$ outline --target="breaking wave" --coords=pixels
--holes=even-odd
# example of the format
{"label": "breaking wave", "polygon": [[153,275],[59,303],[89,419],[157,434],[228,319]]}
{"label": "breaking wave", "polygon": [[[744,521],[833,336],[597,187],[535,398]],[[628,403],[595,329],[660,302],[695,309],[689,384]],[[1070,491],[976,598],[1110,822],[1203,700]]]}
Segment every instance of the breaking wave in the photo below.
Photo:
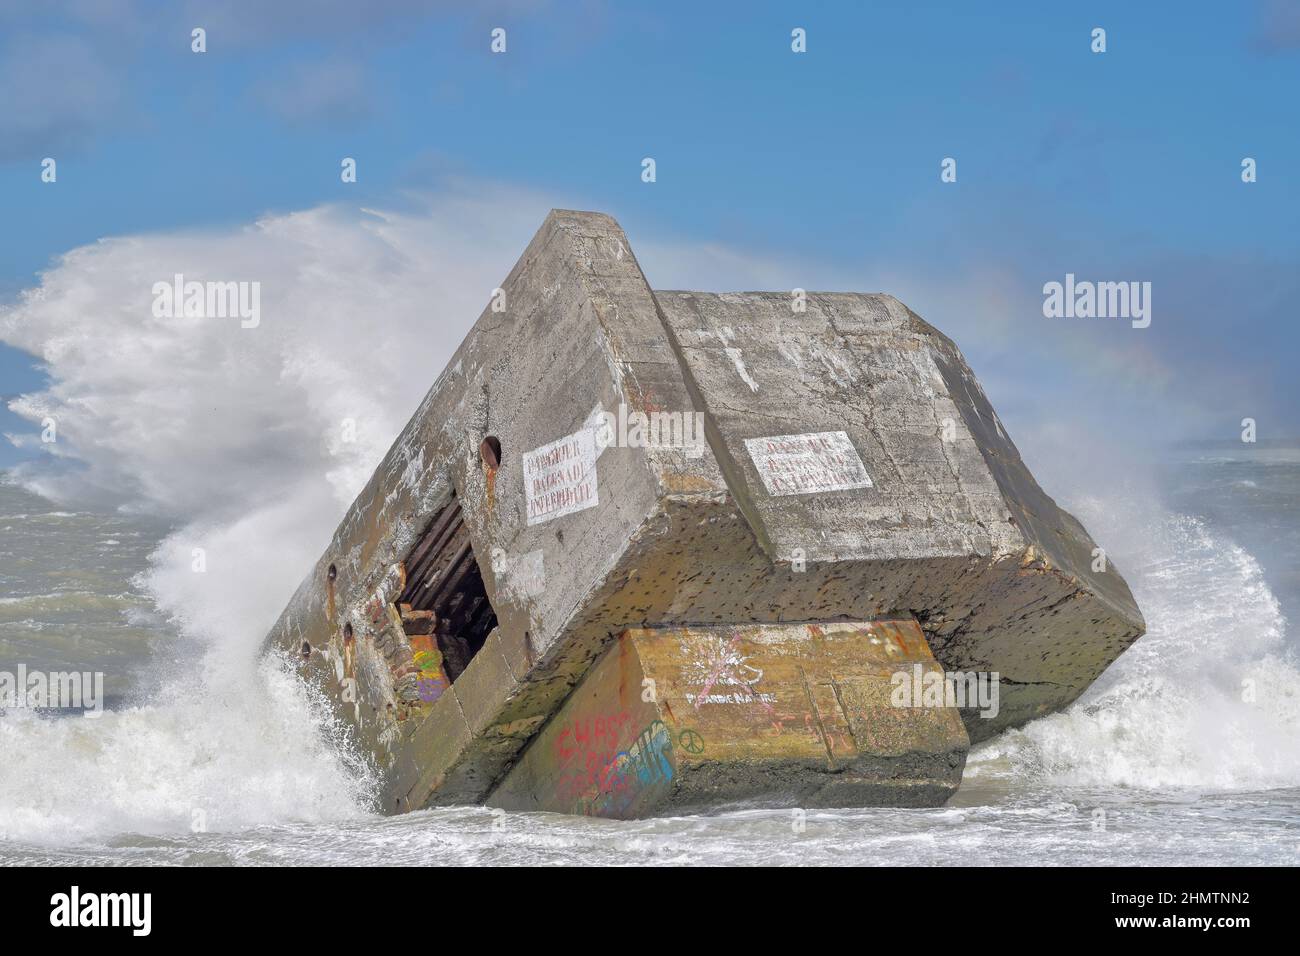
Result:
{"label": "breaking wave", "polygon": [[[370,810],[370,778],[339,740],[321,741],[317,708],[307,691],[257,653],[265,634],[404,422],[446,362],[543,214],[546,205],[531,197],[509,196],[486,200],[452,199],[410,215],[323,207],[221,232],[113,238],[69,252],[12,306],[0,307],[0,339],[38,356],[50,374],[48,387],[10,402],[14,411],[39,425],[48,416],[59,423],[53,457],[13,469],[11,481],[62,506],[115,510],[170,525],[132,585],[154,602],[172,626],[147,663],[118,656],[101,666],[148,673],[133,680],[135,704],[95,719],[41,717],[18,710],[0,716],[0,839],[62,843],[106,838],[117,833],[189,833],[198,818],[210,830],[234,830],[266,824],[351,819]],[[151,285],[179,273],[206,280],[262,282],[262,316],[256,329],[223,319],[159,319],[151,313]],[[109,617],[119,597],[59,595],[37,582],[0,611],[14,625],[87,600]],[[55,520],[36,506],[6,509],[25,566],[51,563],[44,534],[33,522]],[[21,640],[0,647],[0,668],[27,662]],[[83,539],[60,541],[78,555],[104,541],[86,532]],[[75,538],[80,526],[67,522],[60,533]]]}
{"label": "breaking wave", "polygon": [[98,719],[75,716],[55,719],[16,709],[0,717],[0,748],[4,769],[0,776],[0,840],[62,845],[107,839],[116,834],[172,834],[239,830],[274,821],[340,821],[362,817],[370,782],[364,767],[349,759],[337,736],[320,734],[325,707],[299,683],[288,664],[270,658],[249,666],[239,682],[208,680],[201,670],[169,687],[157,703],[104,712]]}
{"label": "breaking wave", "polygon": [[1125,520],[1145,543],[1123,567],[1149,628],[1072,707],[990,741],[973,753],[967,772],[972,777],[1009,775],[1060,786],[1115,786],[1152,789],[1258,790],[1300,786],[1300,674],[1286,636],[1287,622],[1254,556],[1216,535],[1197,517],[1109,511],[1092,500],[1080,515],[1100,540],[1108,540],[1105,527]]}

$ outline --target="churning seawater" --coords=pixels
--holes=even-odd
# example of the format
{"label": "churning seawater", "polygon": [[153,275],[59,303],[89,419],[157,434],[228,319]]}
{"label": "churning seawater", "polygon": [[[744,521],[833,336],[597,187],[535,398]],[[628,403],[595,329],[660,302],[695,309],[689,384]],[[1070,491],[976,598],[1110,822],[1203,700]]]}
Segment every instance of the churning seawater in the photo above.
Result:
{"label": "churning seawater", "polygon": [[[789,811],[748,811],[627,823],[455,808],[384,818],[369,810],[370,777],[333,734],[320,732],[318,703],[277,663],[257,660],[255,634],[222,643],[193,638],[154,565],[166,555],[167,527],[141,518],[60,508],[15,483],[0,483],[0,669],[101,670],[107,675],[108,708],[97,720],[11,711],[0,717],[0,863],[351,864],[724,864],[803,863],[1011,865],[1300,863],[1300,673],[1286,619],[1300,613],[1300,447],[1221,446],[1172,452],[1159,483],[1164,501],[1079,496],[1063,498],[1122,568],[1146,616],[1149,630],[1072,708],[988,743],[971,755],[961,793],[943,809],[810,812],[800,821]],[[239,602],[240,595],[208,594],[206,603]]]}

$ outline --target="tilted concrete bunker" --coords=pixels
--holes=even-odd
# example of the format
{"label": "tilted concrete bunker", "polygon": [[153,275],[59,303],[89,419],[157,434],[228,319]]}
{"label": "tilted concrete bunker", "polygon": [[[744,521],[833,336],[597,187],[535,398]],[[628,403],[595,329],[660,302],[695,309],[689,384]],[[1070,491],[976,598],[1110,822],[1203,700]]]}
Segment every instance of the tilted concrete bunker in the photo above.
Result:
{"label": "tilted concrete bunker", "polygon": [[[1036,485],[956,346],[890,295],[652,292],[618,223],[602,214],[553,210],[391,449],[269,635],[268,645],[295,656],[379,769],[386,812],[463,802],[624,818],[735,805],[790,807],[942,804],[957,788],[970,744],[1071,703],[1145,628],[1129,589],[1112,565],[1094,573],[1094,541]],[[999,676],[997,715],[953,696],[903,706],[896,691],[942,671]]]}

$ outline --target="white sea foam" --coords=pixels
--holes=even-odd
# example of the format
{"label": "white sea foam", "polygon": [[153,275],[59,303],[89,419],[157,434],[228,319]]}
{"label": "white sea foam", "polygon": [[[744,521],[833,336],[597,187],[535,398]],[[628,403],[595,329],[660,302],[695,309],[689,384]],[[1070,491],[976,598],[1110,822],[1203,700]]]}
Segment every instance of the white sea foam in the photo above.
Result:
{"label": "white sea foam", "polygon": [[1285,638],[1286,622],[1256,560],[1242,549],[1215,536],[1200,519],[1163,514],[1151,503],[1139,507],[1086,501],[1080,517],[1102,539],[1132,535],[1141,541],[1124,571],[1146,616],[1148,631],[1072,707],[1002,736],[973,753],[967,778],[1007,773],[1060,786],[1118,786],[1152,789],[1175,787],[1221,790],[1255,790],[1300,786],[1300,673]]}
{"label": "white sea foam", "polygon": [[197,660],[188,681],[177,681],[153,704],[105,713],[97,719],[40,717],[19,709],[0,717],[0,839],[35,844],[72,844],[106,839],[117,833],[164,834],[237,830],[274,820],[316,822],[359,818],[371,781],[364,767],[348,764],[346,750],[316,728],[324,709],[281,662],[270,659],[247,666],[238,679],[211,680]]}

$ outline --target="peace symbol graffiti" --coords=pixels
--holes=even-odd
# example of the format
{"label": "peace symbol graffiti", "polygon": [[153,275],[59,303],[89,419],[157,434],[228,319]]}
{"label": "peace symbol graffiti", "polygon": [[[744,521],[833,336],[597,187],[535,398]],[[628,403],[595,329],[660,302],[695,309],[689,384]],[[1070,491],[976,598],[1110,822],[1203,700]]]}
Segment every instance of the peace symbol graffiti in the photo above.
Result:
{"label": "peace symbol graffiti", "polygon": [[704,748],[703,740],[700,734],[693,730],[684,730],[679,737],[679,743],[686,752],[692,754],[698,754],[703,752]]}

